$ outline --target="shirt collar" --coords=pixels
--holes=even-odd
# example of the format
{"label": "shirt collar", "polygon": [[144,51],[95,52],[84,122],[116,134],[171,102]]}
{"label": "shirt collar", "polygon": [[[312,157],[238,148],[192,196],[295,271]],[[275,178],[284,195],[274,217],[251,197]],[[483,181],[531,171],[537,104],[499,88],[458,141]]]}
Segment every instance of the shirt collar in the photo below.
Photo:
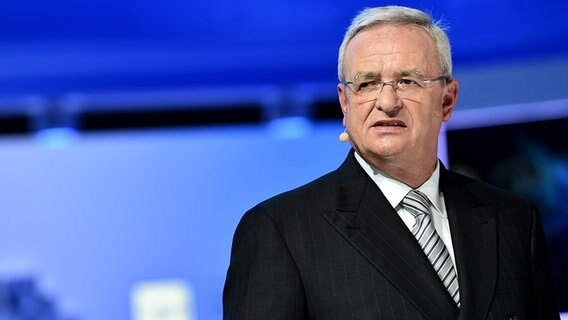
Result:
{"label": "shirt collar", "polygon": [[[355,154],[355,158],[365,171],[381,190],[393,208],[397,207],[412,188],[402,182],[397,180],[367,163],[356,151]],[[441,213],[445,218],[445,211],[441,209],[441,198],[439,186],[440,164],[437,160],[435,169],[431,176],[417,189],[426,195],[437,211]]]}

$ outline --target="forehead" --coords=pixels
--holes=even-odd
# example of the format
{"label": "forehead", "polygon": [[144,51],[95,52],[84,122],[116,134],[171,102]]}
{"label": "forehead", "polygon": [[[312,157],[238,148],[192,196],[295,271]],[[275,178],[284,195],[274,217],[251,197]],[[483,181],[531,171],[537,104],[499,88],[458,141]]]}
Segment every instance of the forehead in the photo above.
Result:
{"label": "forehead", "polygon": [[439,72],[439,61],[435,43],[431,36],[423,29],[417,26],[393,24],[380,24],[363,30],[353,37],[345,49],[345,73],[352,75],[356,73],[372,72],[386,75],[401,72],[407,70],[414,70],[428,75]]}

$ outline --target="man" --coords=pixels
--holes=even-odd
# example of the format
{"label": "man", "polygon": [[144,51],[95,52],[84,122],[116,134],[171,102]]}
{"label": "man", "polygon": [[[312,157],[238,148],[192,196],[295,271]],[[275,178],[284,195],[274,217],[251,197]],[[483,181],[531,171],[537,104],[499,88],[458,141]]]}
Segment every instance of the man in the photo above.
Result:
{"label": "man", "polygon": [[338,169],[306,185],[263,202],[245,214],[236,231],[223,299],[225,319],[499,319],[558,319],[541,226],[534,205],[484,184],[446,170],[437,159],[438,136],[442,122],[450,120],[458,95],[458,82],[453,80],[449,42],[443,30],[424,13],[414,9],[390,6],[363,10],[353,21],[345,36],[339,55],[339,99],[344,116],[343,123],[353,149]]}

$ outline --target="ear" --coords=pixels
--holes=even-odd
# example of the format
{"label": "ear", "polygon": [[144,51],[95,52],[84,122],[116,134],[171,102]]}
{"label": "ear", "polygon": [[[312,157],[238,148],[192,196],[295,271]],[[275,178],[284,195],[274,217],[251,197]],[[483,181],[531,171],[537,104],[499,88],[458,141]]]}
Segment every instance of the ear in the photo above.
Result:
{"label": "ear", "polygon": [[343,121],[342,121],[345,128],[346,122],[345,117],[346,117],[348,105],[348,99],[345,86],[341,83],[337,84],[337,89],[339,101],[342,110],[343,116]]}
{"label": "ear", "polygon": [[443,112],[443,118],[442,118],[444,122],[448,121],[451,117],[453,111],[457,102],[458,95],[459,89],[459,84],[457,80],[450,80],[446,85],[442,104]]}

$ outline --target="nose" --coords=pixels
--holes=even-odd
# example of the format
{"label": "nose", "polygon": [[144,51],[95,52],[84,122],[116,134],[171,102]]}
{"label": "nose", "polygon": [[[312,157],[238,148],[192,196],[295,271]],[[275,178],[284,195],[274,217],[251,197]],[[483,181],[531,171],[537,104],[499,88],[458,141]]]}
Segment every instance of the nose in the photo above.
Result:
{"label": "nose", "polygon": [[[396,114],[402,106],[402,102],[397,93],[395,89],[395,85],[394,81],[388,81],[382,83],[380,90],[378,90],[376,104],[376,108],[388,114]],[[388,84],[388,88],[384,88],[387,86]]]}

